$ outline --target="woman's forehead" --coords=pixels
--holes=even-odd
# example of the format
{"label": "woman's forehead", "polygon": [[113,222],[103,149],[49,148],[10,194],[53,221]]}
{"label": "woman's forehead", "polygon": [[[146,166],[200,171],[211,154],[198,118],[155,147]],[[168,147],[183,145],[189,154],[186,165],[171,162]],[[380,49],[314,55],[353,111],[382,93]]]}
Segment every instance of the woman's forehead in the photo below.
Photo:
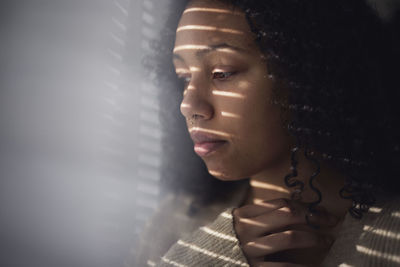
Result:
{"label": "woman's forehead", "polygon": [[238,9],[239,8],[234,9],[233,7],[226,4],[223,4],[218,1],[201,1],[197,0],[189,3],[182,15],[181,19],[179,23],[179,27],[194,25],[201,25],[220,28],[230,28],[234,31],[239,31],[244,32],[249,31],[249,26],[248,26],[243,12]]}
{"label": "woman's forehead", "polygon": [[222,3],[215,4],[219,1],[193,1],[188,6],[183,13],[177,29],[175,46],[196,45],[206,45],[222,43],[227,43],[243,49],[250,49],[255,46],[254,37],[247,22],[243,13],[237,9],[235,10],[230,6],[220,4]]}

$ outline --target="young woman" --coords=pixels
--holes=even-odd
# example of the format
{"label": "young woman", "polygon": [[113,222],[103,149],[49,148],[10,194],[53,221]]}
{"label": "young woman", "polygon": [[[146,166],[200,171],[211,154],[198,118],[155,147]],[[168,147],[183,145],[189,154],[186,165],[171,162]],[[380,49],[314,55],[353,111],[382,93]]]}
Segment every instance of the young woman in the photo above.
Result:
{"label": "young woman", "polygon": [[[173,34],[166,31],[163,41],[168,43],[168,36],[173,36],[174,48],[158,49],[164,56],[169,52],[177,77],[183,81],[180,110],[186,121],[188,132],[194,144],[194,151],[205,163],[208,173],[222,182],[212,192],[224,200],[217,205],[187,205],[181,203],[194,203],[187,195],[179,194],[167,203],[153,221],[160,222],[152,225],[144,239],[149,245],[143,249],[147,264],[163,266],[400,266],[400,222],[399,181],[396,168],[400,162],[399,152],[398,87],[394,80],[398,55],[393,25],[381,21],[374,10],[363,0],[308,1],[286,0],[249,1],[243,0],[193,0],[178,2],[179,21],[175,24]],[[169,244],[176,242],[165,255],[166,247],[161,248],[151,255],[145,251],[165,241],[158,238],[157,232],[167,233]],[[185,219],[172,218],[170,222],[165,218],[190,207]],[[161,62],[159,66],[160,81],[168,65]],[[191,184],[200,182],[185,176]],[[230,190],[220,189],[227,184]]]}

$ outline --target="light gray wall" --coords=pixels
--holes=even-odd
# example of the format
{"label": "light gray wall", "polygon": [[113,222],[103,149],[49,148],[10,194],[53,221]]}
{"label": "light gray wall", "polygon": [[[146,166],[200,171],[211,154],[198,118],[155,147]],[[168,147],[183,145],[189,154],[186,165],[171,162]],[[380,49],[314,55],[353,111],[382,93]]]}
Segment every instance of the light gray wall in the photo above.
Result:
{"label": "light gray wall", "polygon": [[0,192],[0,266],[18,266],[43,267],[52,266],[97,267],[122,266],[125,258],[135,246],[137,239],[145,222],[157,205],[159,166],[158,150],[161,132],[158,124],[157,91],[142,80],[141,57],[146,51],[145,42],[152,30],[156,31],[156,19],[154,25],[142,23],[157,17],[157,10],[151,0],[15,0],[0,2]]}

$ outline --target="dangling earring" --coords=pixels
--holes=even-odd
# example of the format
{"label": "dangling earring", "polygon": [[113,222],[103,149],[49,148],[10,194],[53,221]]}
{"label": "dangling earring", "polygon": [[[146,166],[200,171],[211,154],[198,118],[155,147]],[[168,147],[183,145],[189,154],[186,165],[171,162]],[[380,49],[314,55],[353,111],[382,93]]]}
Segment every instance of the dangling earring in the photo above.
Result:
{"label": "dangling earring", "polygon": [[291,154],[291,173],[287,174],[284,179],[286,186],[290,188],[294,188],[294,190],[292,194],[291,195],[291,199],[300,201],[301,199],[301,195],[303,191],[304,187],[304,183],[301,181],[296,179],[292,179],[298,176],[297,167],[298,162],[296,158],[296,153],[299,149],[298,145],[292,149]]}
{"label": "dangling earring", "polygon": [[312,155],[308,150],[309,149],[305,149],[304,154],[305,158],[313,162],[315,166],[315,170],[313,174],[311,176],[309,182],[309,186],[313,192],[314,191],[317,195],[318,199],[316,201],[309,203],[308,207],[308,211],[306,215],[305,214],[305,219],[308,225],[313,228],[316,229],[320,228],[319,227],[319,226],[312,223],[311,223],[310,219],[317,210],[315,208],[322,200],[322,195],[320,191],[313,185],[313,182],[316,177],[320,172],[320,165],[319,163]]}

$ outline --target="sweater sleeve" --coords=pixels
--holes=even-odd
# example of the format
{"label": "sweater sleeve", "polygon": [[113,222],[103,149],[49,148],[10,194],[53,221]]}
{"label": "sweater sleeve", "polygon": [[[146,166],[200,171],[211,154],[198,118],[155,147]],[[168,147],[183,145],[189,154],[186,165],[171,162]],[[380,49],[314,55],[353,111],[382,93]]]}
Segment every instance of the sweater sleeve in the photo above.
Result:
{"label": "sweater sleeve", "polygon": [[220,214],[214,222],[205,226],[201,227],[193,233],[181,239],[170,248],[166,254],[162,257],[160,263],[156,266],[163,267],[178,266],[178,267],[201,266],[249,266],[249,265],[240,247],[233,225],[233,218],[232,214],[233,208],[229,208]]}

